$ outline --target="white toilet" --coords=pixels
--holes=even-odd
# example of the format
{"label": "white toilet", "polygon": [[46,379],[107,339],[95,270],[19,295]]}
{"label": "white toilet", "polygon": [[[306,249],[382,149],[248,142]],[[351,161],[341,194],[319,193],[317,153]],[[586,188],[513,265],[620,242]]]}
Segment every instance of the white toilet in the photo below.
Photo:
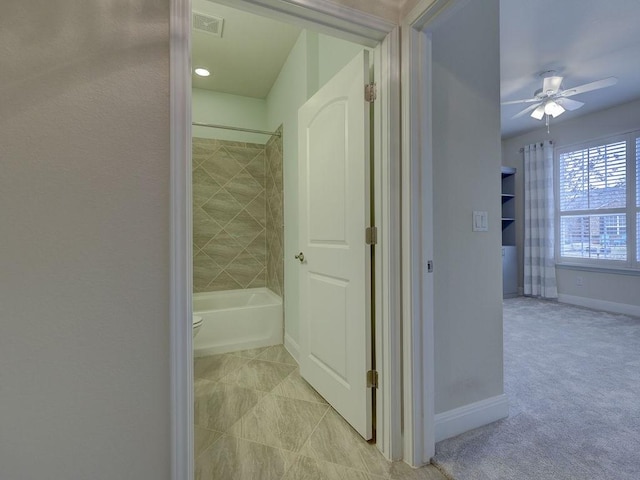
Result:
{"label": "white toilet", "polygon": [[193,338],[195,338],[202,325],[203,319],[202,317],[195,315],[193,315]]}

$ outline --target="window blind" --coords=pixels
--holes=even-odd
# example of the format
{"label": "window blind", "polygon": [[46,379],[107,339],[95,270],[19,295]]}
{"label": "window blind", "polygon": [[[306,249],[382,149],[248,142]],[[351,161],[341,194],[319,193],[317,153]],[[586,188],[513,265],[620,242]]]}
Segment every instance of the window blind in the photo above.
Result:
{"label": "window blind", "polygon": [[561,211],[579,211],[614,208],[624,208],[626,204],[626,141],[607,144],[564,153],[560,155],[559,194]]}

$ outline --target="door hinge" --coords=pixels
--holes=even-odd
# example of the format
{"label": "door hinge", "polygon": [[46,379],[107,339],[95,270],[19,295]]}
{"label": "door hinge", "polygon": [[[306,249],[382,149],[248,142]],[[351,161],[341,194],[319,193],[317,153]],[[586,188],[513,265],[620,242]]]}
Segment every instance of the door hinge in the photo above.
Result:
{"label": "door hinge", "polygon": [[368,370],[367,373],[366,378],[367,388],[378,388],[378,372],[374,370]]}
{"label": "door hinge", "polygon": [[365,101],[371,103],[373,103],[377,98],[377,90],[376,85],[375,83],[371,83],[366,85],[365,86]]}
{"label": "door hinge", "polygon": [[365,240],[367,245],[376,245],[377,243],[377,227],[373,226],[366,228],[365,236]]}
{"label": "door hinge", "polygon": [[431,260],[427,261],[427,271],[428,273],[432,273],[433,271],[433,262],[434,261]]}

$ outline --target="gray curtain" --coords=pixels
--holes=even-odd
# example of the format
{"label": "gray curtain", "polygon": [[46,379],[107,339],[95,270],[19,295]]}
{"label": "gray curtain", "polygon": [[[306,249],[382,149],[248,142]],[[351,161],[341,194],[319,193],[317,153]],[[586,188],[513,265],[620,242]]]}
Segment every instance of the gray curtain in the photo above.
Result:
{"label": "gray curtain", "polygon": [[544,298],[558,298],[555,270],[554,245],[554,198],[553,175],[553,148],[550,141],[524,146],[524,180],[525,184],[524,203],[525,230],[524,235],[524,294]]}

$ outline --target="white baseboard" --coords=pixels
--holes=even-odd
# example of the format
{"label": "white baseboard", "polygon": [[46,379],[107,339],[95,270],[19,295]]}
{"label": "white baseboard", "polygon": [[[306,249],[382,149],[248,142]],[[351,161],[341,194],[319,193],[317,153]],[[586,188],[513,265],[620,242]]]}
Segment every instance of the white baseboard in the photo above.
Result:
{"label": "white baseboard", "polygon": [[503,394],[483,400],[435,415],[435,441],[437,442],[457,435],[507,417],[509,413],[509,404],[507,396]]}
{"label": "white baseboard", "polygon": [[607,301],[571,295],[559,294],[558,299],[559,302],[580,306],[593,309],[622,314],[636,316],[640,316],[640,306]]}
{"label": "white baseboard", "polygon": [[296,341],[292,339],[293,338],[286,333],[284,335],[284,344],[285,348],[292,356],[296,361],[299,365],[299,346]]}

